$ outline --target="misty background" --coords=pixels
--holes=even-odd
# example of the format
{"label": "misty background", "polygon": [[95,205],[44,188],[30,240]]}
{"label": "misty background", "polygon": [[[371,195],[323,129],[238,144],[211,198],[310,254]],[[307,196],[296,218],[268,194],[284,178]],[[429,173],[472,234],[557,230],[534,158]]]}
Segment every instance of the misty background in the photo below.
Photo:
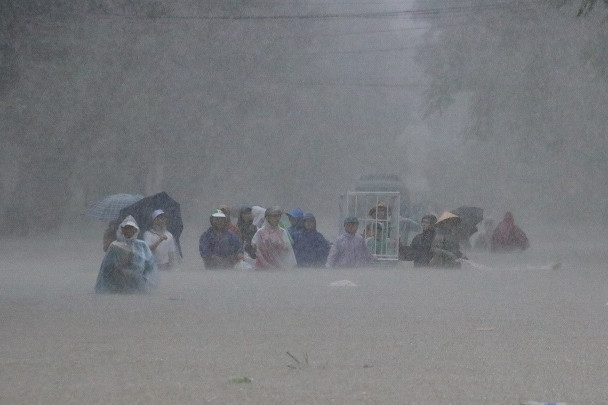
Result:
{"label": "misty background", "polygon": [[413,202],[432,202],[441,209],[474,204],[496,214],[511,209],[517,220],[606,223],[605,209],[608,196],[606,118],[608,94],[607,2],[586,0],[511,1],[507,0],[402,1],[384,0],[236,1],[138,0],[1,0],[0,5],[0,235],[36,234],[80,221],[88,205],[108,194],[127,192],[149,195],[164,190],[181,203],[185,223],[206,224],[209,210],[218,204],[299,207],[330,218],[338,213],[338,199],[363,174],[379,172],[397,173],[406,181]]}

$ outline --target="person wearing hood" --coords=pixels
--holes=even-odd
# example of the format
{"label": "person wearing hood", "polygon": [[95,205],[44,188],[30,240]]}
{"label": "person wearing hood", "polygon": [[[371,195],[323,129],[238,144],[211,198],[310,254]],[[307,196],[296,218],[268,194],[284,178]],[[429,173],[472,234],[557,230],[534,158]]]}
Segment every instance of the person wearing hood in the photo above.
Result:
{"label": "person wearing hood", "polygon": [[460,247],[456,233],[456,229],[460,222],[460,217],[450,212],[444,211],[435,224],[436,233],[432,243],[431,250],[433,256],[428,265],[435,267],[459,268],[461,265],[459,259],[467,259],[460,250]]}
{"label": "person wearing hood", "polygon": [[226,216],[220,209],[216,209],[211,215],[209,219],[211,225],[201,236],[199,240],[199,252],[204,262],[206,269],[231,268],[243,258],[242,244],[238,236],[228,229],[228,224]]}
{"label": "person wearing hood", "polygon": [[323,267],[326,262],[330,247],[330,244],[321,233],[316,230],[316,219],[312,213],[305,213],[302,218],[303,228],[294,243],[293,247],[297,263],[299,267]]}
{"label": "person wearing hood", "polygon": [[435,237],[435,225],[438,219],[433,215],[429,214],[422,217],[421,221],[422,233],[418,234],[413,238],[411,243],[407,250],[406,260],[413,260],[414,264],[414,267],[419,267],[428,266],[433,255],[431,250],[433,241]]}
{"label": "person wearing hood", "polygon": [[147,243],[155,258],[158,270],[169,270],[173,269],[177,261],[177,248],[174,237],[167,229],[167,225],[168,219],[165,212],[161,209],[157,209],[151,214],[152,224],[151,228],[144,232],[143,240]]}
{"label": "person wearing hood", "polygon": [[297,238],[304,228],[303,221],[303,216],[304,214],[301,208],[295,208],[290,211],[286,213],[290,223],[290,225],[287,229],[293,245],[297,239]]}
{"label": "person wearing hood", "polygon": [[503,252],[522,251],[530,247],[526,234],[516,225],[515,226],[514,218],[511,212],[506,212],[503,219],[496,227],[492,235],[491,244],[491,252]]}
{"label": "person wearing hood", "polygon": [[157,271],[154,257],[149,247],[144,241],[137,239],[138,234],[140,229],[134,218],[129,215],[119,224],[116,240],[110,244],[101,264],[95,287],[95,293],[127,293],[146,292],[157,284]]}
{"label": "person wearing hood", "polygon": [[259,229],[264,225],[266,208],[259,206],[255,205],[251,207],[251,211],[253,219],[253,224],[255,225],[257,229]]}
{"label": "person wearing hood", "polygon": [[264,224],[255,234],[252,239],[252,244],[256,250],[256,269],[269,269],[288,268],[295,267],[297,263],[289,236],[288,232],[279,225],[282,214],[281,208],[277,206],[268,208],[265,212],[265,220]]}

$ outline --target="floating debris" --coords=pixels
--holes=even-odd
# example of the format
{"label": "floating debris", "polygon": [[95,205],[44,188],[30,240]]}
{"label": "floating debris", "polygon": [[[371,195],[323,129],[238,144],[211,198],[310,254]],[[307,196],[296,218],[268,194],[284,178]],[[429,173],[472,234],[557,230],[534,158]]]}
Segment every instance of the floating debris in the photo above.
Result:
{"label": "floating debris", "polygon": [[290,358],[296,362],[296,365],[288,365],[289,368],[296,369],[300,369],[304,366],[308,366],[309,362],[307,353],[304,353],[303,363],[296,357],[288,351],[286,353]]}
{"label": "floating debris", "polygon": [[245,376],[231,376],[229,380],[230,383],[251,383],[252,381],[249,377]]}

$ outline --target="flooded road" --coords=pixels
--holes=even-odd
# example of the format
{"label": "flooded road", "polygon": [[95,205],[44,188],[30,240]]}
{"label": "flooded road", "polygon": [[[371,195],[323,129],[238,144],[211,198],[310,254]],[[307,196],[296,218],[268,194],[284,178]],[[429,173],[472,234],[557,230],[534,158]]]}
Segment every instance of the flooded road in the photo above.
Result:
{"label": "flooded road", "polygon": [[[407,261],[392,267],[360,269],[297,269],[286,271],[205,271],[191,244],[184,243],[186,258],[177,272],[163,273],[160,288],[148,295],[94,295],[93,287],[102,255],[98,239],[67,240],[62,238],[8,241],[3,244],[0,277],[0,348],[1,358],[0,399],[5,403],[205,403],[274,404],[299,403],[518,404],[529,400],[562,401],[572,404],[602,404],[608,397],[607,372],[608,276],[600,249],[586,251],[553,243],[544,249],[537,241],[531,250],[517,257],[469,253],[471,261],[486,265],[482,270],[465,264],[461,269],[416,269]],[[563,265],[557,269],[549,267],[551,256]]]}

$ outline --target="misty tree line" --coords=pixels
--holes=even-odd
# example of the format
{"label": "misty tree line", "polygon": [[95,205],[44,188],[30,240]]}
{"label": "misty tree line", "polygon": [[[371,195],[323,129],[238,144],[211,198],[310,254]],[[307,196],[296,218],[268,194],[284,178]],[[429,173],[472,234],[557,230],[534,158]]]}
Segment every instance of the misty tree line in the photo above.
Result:
{"label": "misty tree line", "polygon": [[[322,86],[277,88],[273,81],[247,80],[248,76],[290,79],[297,75],[327,74],[328,68],[272,51],[279,40],[272,28],[260,28],[252,39],[257,49],[240,40],[248,28],[223,20],[202,21],[183,19],[178,30],[162,18],[178,11],[179,3],[137,0],[20,0],[0,1],[0,93],[2,133],[0,211],[0,230],[3,235],[53,229],[96,199],[112,192],[148,193],[164,190],[195,208],[205,200],[242,202],[277,201],[315,203],[318,195],[332,196],[352,171],[369,169],[370,160],[382,161],[375,145],[390,145],[409,117],[400,105],[382,104],[393,96],[376,89],[361,99],[354,99],[350,93]],[[428,123],[441,131],[441,112],[463,96],[470,107],[468,128],[459,135],[468,139],[468,151],[459,157],[439,150],[428,168],[429,184],[440,190],[457,175],[478,177],[480,184],[527,184],[531,189],[541,184],[551,208],[561,209],[558,192],[583,205],[607,196],[606,171],[605,107],[607,79],[603,2],[587,0],[569,2],[553,0],[522,8],[504,9],[499,20],[490,12],[471,15],[467,26],[437,27],[418,58],[432,81],[428,91]],[[196,5],[198,15],[229,15],[256,7],[244,2],[211,1]],[[302,49],[311,46],[305,35],[280,38],[282,49]],[[397,159],[404,150],[388,147],[383,153]],[[497,162],[496,171],[487,171],[483,159]],[[545,172],[537,173],[538,159],[546,160]],[[463,186],[459,192],[473,196],[477,190]],[[356,149],[353,159],[335,159]],[[545,27],[549,34],[539,36],[538,25]],[[293,107],[302,105],[314,111],[303,112]],[[482,58],[502,63],[485,63]]]}
{"label": "misty tree line", "polygon": [[605,202],[608,198],[608,126],[606,121],[608,93],[608,27],[606,2],[589,0],[578,2],[562,1],[514,2],[512,7],[475,13],[459,26],[434,25],[429,32],[429,41],[417,56],[432,80],[426,94],[425,113],[429,122],[441,131],[456,131],[443,116],[453,105],[466,105],[468,120],[465,126],[456,130],[467,146],[460,154],[438,148],[435,152],[438,157],[429,173],[431,183],[440,189],[459,177],[470,179],[457,191],[459,198],[474,195],[490,205],[496,202],[480,194],[477,184],[485,185],[506,207],[526,205],[538,210],[540,217],[559,216],[560,221],[586,218],[605,223]]}

